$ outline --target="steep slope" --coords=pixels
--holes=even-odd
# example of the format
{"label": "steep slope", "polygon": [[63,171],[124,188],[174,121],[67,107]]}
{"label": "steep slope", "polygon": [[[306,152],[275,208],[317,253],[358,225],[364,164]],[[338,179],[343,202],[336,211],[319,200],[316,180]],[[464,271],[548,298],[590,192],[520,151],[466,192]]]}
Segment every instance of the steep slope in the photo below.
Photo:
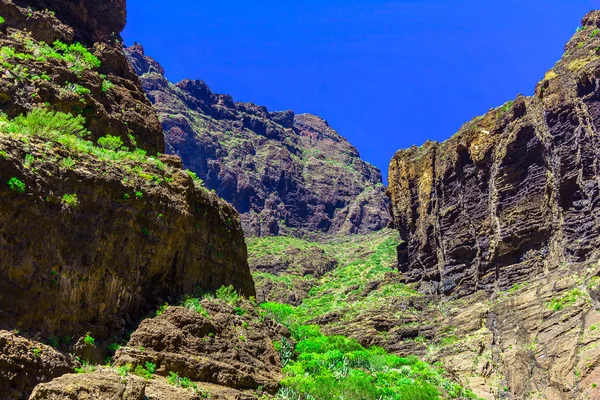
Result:
{"label": "steep slope", "polygon": [[181,156],[185,166],[198,174],[204,181],[207,187],[232,204],[240,213],[246,234],[261,236],[284,234],[300,235],[309,232],[334,233],[364,233],[384,228],[390,220],[380,173],[377,169],[361,160],[356,149],[319,117],[307,114],[297,115],[290,111],[269,113],[266,108],[249,103],[235,103],[230,96],[214,94],[203,81],[185,80],[173,85],[164,76],[164,71],[158,63],[145,55],[142,47],[137,44],[125,50],[131,63],[141,77],[144,89],[159,113],[166,136],[167,152]]}
{"label": "steep slope", "polygon": [[164,151],[163,133],[156,115],[140,86],[139,81],[123,54],[119,33],[125,25],[125,1],[98,2],[94,1],[48,1],[42,0],[12,1],[0,1],[0,14],[4,21],[0,26],[0,60],[2,64],[0,78],[0,111],[12,118],[41,106],[48,106],[53,110],[84,115],[93,140],[108,135],[120,137],[128,149],[141,148],[152,154]]}
{"label": "steep slope", "polygon": [[392,201],[395,221],[406,244],[399,249],[399,266],[410,282],[419,281],[423,290],[439,293],[462,295],[478,290],[508,289],[513,285],[566,262],[591,259],[600,243],[598,232],[599,171],[600,91],[598,85],[600,73],[600,13],[592,12],[583,19],[583,27],[566,45],[564,55],[537,86],[534,97],[521,97],[464,125],[457,134],[444,143],[427,142],[423,146],[397,152],[390,164],[389,193]]}
{"label": "steep slope", "polygon": [[[191,172],[183,170],[180,158],[156,154],[164,150],[164,138],[158,118],[121,49],[119,33],[125,22],[125,1],[1,1],[0,8],[0,330],[2,353],[0,357],[0,398],[27,399],[34,385],[71,371],[80,364],[71,354],[90,362],[100,362],[110,339],[122,337],[139,323],[141,317],[165,301],[179,301],[185,294],[230,285],[248,297],[256,293],[248,266],[243,232],[237,211],[201,185]],[[37,342],[51,343],[54,350]]]}
{"label": "steep slope", "polygon": [[[520,398],[579,399],[598,398],[600,379],[600,338],[597,333],[600,319],[598,289],[600,270],[597,250],[600,238],[598,224],[599,203],[598,134],[600,127],[600,11],[594,11],[583,17],[582,26],[567,44],[563,56],[538,84],[533,97],[520,97],[464,125],[457,134],[444,143],[427,142],[423,146],[397,152],[390,164],[388,193],[391,198],[395,222],[403,242],[397,247],[398,265],[403,280],[418,290],[425,303],[406,316],[406,303],[392,303],[383,314],[400,320],[393,323],[382,345],[393,351],[422,354],[430,361],[439,361],[485,398]],[[374,338],[375,325],[363,319],[351,336]],[[413,341],[397,324],[411,322]]]}

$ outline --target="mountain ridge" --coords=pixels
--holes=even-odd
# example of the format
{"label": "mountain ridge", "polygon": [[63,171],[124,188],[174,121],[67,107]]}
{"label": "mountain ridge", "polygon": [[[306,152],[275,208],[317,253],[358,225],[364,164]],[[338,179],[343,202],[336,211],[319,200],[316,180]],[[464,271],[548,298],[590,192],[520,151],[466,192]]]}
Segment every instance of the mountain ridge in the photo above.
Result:
{"label": "mountain ridge", "polygon": [[285,234],[364,233],[384,228],[390,220],[386,199],[380,196],[383,192],[380,170],[361,160],[355,147],[330,127],[325,119],[311,114],[294,114],[291,110],[270,112],[265,107],[246,102],[234,102],[230,95],[214,94],[204,81],[185,79],[173,85],[164,76],[164,69],[153,59],[145,55],[143,46],[136,44],[125,50],[132,65],[140,77],[149,99],[159,111],[167,144],[167,152],[180,155],[186,167],[194,171],[202,178],[209,189],[215,189],[218,195],[231,203],[240,212],[246,234],[259,236]]}

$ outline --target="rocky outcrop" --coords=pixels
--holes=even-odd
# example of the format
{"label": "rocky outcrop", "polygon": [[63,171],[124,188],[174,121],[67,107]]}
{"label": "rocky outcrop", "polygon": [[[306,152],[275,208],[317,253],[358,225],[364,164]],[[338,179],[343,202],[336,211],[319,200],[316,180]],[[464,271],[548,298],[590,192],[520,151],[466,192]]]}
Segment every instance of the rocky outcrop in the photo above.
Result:
{"label": "rocky outcrop", "polygon": [[[316,246],[300,248],[290,244],[281,253],[267,254],[249,254],[249,264],[255,283],[258,302],[268,301],[294,305],[299,305],[307,296],[310,290],[316,283],[318,279],[328,272],[334,269],[338,264],[336,259],[329,255],[322,249]],[[260,246],[260,241],[255,246]]]}
{"label": "rocky outcrop", "polygon": [[119,349],[115,357],[115,366],[131,365],[132,369],[150,362],[157,366],[156,375],[169,376],[172,371],[195,382],[202,382],[240,390],[255,390],[260,389],[272,393],[276,392],[282,377],[280,356],[273,346],[273,341],[277,341],[283,336],[289,336],[289,332],[281,326],[262,322],[253,306],[248,302],[242,302],[234,306],[218,300],[201,300],[195,310],[182,307],[169,307],[161,316],[143,321],[139,328],[134,332],[126,346]]}
{"label": "rocky outcrop", "polygon": [[[202,187],[186,173],[156,159],[134,160],[130,159],[110,160],[56,143],[49,147],[43,140],[31,136],[25,144],[18,136],[0,134],[0,176],[3,183],[0,187],[0,324],[54,336],[85,334],[89,330],[96,339],[124,333],[126,324],[135,323],[142,313],[197,289],[215,290],[224,285],[232,284],[245,295],[254,295],[254,288],[246,259],[246,249],[238,215],[232,207]],[[13,189],[7,183],[13,176],[24,184],[23,194]]]}
{"label": "rocky outcrop", "polygon": [[37,384],[49,381],[56,377],[72,372],[80,365],[74,358],[61,354],[52,347],[26,339],[12,332],[0,330],[0,392],[3,400],[26,400],[28,395]]}
{"label": "rocky outcrop", "polygon": [[419,282],[421,291],[460,296],[478,291],[506,290],[515,284],[536,276],[565,262],[581,261],[595,257],[594,253],[600,243],[598,220],[599,185],[600,79],[600,12],[592,12],[583,19],[583,26],[566,45],[564,55],[537,86],[533,97],[520,97],[464,125],[456,135],[442,143],[428,142],[421,146],[398,152],[391,162],[389,172],[389,195],[392,201],[394,218],[404,242],[398,249],[399,267],[408,282]]}
{"label": "rocky outcrop", "polygon": [[[142,89],[138,78],[124,56],[119,34],[125,23],[125,2],[121,0],[105,1],[21,1],[1,0],[0,5],[0,15],[5,20],[0,26],[0,61],[0,112],[6,113],[10,118],[26,113],[36,107],[47,107],[53,110],[83,115],[92,140],[108,135],[118,136],[129,149],[140,148],[152,154],[164,151],[164,138],[158,118]],[[68,46],[83,42],[81,47],[60,47],[55,44],[56,39]]]}
{"label": "rocky outcrop", "polygon": [[236,103],[230,96],[214,94],[204,82],[188,80],[173,84],[166,79],[162,67],[145,54],[140,44],[126,49],[128,57],[141,78],[145,91],[159,113],[165,133],[167,152],[181,156],[185,166],[195,172],[204,180],[207,187],[232,204],[240,213],[246,234],[262,236],[285,234],[299,235],[309,232],[338,233],[365,233],[385,227],[390,220],[380,173],[376,168],[361,160],[356,149],[319,117],[307,114],[297,115],[290,111],[270,113],[266,108],[249,103]]}

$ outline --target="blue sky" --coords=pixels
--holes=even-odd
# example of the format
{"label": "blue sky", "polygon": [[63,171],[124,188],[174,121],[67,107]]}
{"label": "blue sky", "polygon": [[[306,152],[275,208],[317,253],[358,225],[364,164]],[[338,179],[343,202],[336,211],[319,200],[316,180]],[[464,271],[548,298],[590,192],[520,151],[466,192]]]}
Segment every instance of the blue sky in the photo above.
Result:
{"label": "blue sky", "polygon": [[563,46],[574,32],[584,14],[600,5],[600,0],[488,1],[477,0],[371,1],[348,0],[288,2],[274,1],[201,1],[128,0],[128,24],[123,34],[127,45],[137,41],[144,45],[147,53],[161,63],[172,81],[188,78],[205,80],[214,92],[231,94],[236,101],[250,101],[273,110],[291,109],[298,113],[309,112],[327,119],[330,125],[357,147],[363,158],[380,168],[385,176],[389,162],[395,151],[428,140],[443,140],[451,136],[464,122],[522,93],[530,96],[536,83],[563,53]]}

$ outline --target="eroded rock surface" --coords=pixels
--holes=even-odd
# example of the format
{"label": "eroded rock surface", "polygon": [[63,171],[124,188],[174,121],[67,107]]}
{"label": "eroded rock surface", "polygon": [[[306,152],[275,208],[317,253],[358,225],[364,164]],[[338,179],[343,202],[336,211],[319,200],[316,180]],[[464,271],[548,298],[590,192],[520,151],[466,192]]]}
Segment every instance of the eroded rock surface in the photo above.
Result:
{"label": "eroded rock surface", "polygon": [[266,108],[249,103],[236,103],[229,95],[214,94],[204,82],[196,80],[185,80],[173,85],[164,76],[164,70],[156,61],[146,56],[140,44],[126,49],[128,57],[142,80],[145,91],[159,113],[166,136],[167,152],[181,156],[186,167],[194,171],[204,180],[207,187],[232,204],[240,212],[245,232],[249,235],[265,236],[283,234],[300,234],[308,232],[343,233],[365,233],[386,227],[390,219],[379,170],[360,159],[358,152],[323,119],[309,114],[297,115],[290,111],[270,113]]}
{"label": "eroded rock surface", "polygon": [[[125,23],[125,2],[121,0],[105,1],[20,1],[2,0],[0,4],[0,13],[5,22],[0,25],[0,58],[3,63],[0,75],[0,112],[6,113],[10,118],[26,113],[36,107],[47,107],[53,110],[82,115],[86,118],[86,127],[90,130],[93,141],[107,135],[120,137],[127,148],[141,148],[152,154],[164,151],[164,138],[158,118],[142,89],[138,78],[123,54],[120,33]],[[98,60],[100,64],[81,69],[77,62],[50,52],[56,39],[68,46],[80,41]],[[75,58],[86,60],[80,52]]]}
{"label": "eroded rock surface", "polygon": [[60,353],[51,347],[22,337],[12,332],[0,330],[0,390],[1,398],[5,400],[26,400],[34,387],[39,383],[50,381],[54,378],[71,372],[80,365],[74,358]]}
{"label": "eroded rock surface", "polygon": [[460,296],[480,290],[508,289],[514,284],[536,276],[549,266],[568,261],[582,261],[592,257],[600,241],[598,221],[599,181],[598,133],[600,129],[600,37],[595,33],[600,25],[600,12],[592,12],[582,20],[584,29],[576,33],[566,46],[564,55],[537,86],[534,97],[521,97],[464,125],[457,134],[444,143],[428,142],[421,147],[400,151],[394,156],[389,169],[389,194],[392,202],[395,222],[405,243],[399,247],[399,267],[408,282],[419,282],[422,291]]}
{"label": "eroded rock surface", "polygon": [[[54,336],[83,335],[89,330],[98,340],[123,333],[126,325],[136,322],[142,313],[201,288],[212,291],[230,283],[247,296],[255,294],[246,258],[246,248],[238,215],[232,207],[199,185],[187,173],[152,159],[142,163],[125,159],[117,162],[82,153],[68,147],[31,137],[25,145],[19,138],[0,134],[0,147],[4,155],[0,160],[0,258],[0,321],[3,325]],[[16,176],[25,186],[23,194],[11,189],[5,182]],[[73,159],[72,165],[59,161]]]}
{"label": "eroded rock surface", "polygon": [[133,334],[126,346],[119,349],[115,357],[115,366],[130,365],[134,368],[147,362],[153,362],[157,367],[156,374],[167,377],[172,371],[195,382],[204,382],[240,390],[256,390],[260,388],[272,393],[276,391],[282,378],[280,356],[273,346],[273,341],[279,340],[281,336],[290,336],[286,329],[278,325],[265,323],[259,320],[255,309],[249,304],[240,303],[235,307],[222,301],[203,300],[199,303],[202,312],[182,307],[169,307],[161,316],[145,320]]}

